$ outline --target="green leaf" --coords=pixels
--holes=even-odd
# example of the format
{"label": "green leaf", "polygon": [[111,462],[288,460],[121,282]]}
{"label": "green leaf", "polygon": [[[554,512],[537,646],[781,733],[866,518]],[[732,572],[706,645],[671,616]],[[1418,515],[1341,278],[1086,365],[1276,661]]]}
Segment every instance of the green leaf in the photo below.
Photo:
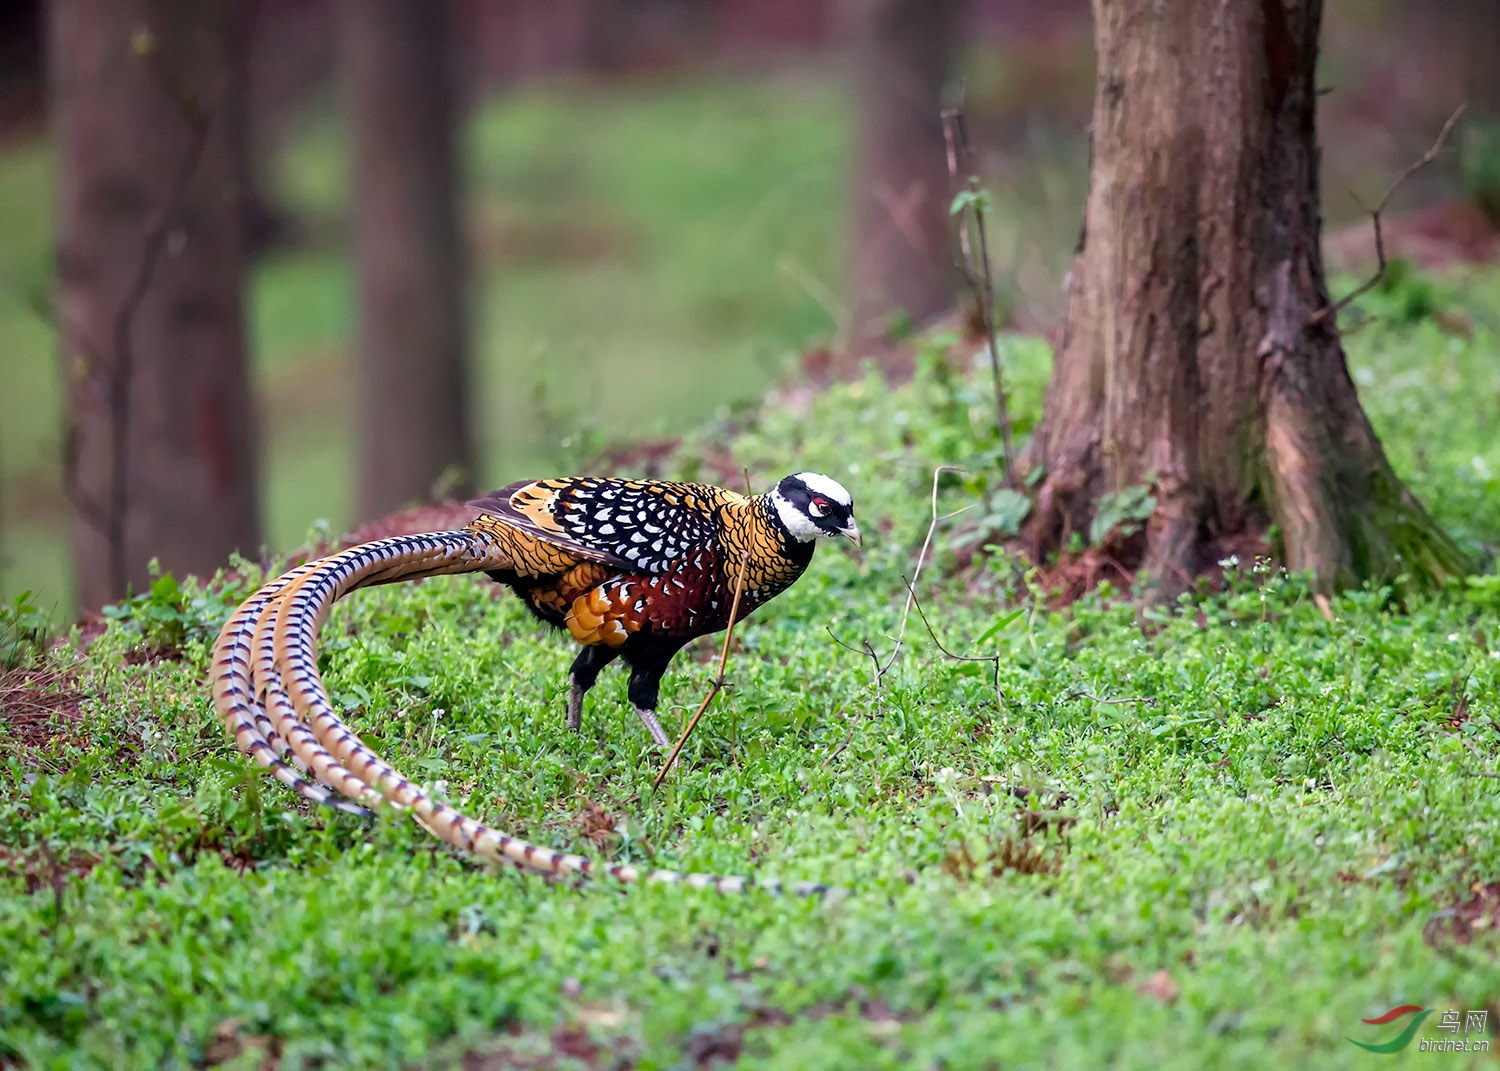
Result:
{"label": "green leaf", "polygon": [[1032,507],[1031,501],[1026,495],[1009,488],[1003,488],[995,492],[991,500],[990,520],[995,529],[1003,535],[1015,535],[1030,512]]}
{"label": "green leaf", "polygon": [[970,189],[959,192],[953,199],[950,206],[950,215],[957,216],[970,209],[980,214],[984,214],[989,210],[991,202],[988,192],[981,189]]}
{"label": "green leaf", "polygon": [[1025,612],[1024,608],[1015,610],[1010,613],[999,618],[988,630],[975,640],[973,646],[978,647],[987,643],[1012,623],[1021,617]]}
{"label": "green leaf", "polygon": [[1090,527],[1090,543],[1100,545],[1112,531],[1119,527],[1123,536],[1127,537],[1139,530],[1141,524],[1151,516],[1157,506],[1154,498],[1145,485],[1133,485],[1116,492],[1111,492],[1101,496],[1096,504],[1096,511]]}

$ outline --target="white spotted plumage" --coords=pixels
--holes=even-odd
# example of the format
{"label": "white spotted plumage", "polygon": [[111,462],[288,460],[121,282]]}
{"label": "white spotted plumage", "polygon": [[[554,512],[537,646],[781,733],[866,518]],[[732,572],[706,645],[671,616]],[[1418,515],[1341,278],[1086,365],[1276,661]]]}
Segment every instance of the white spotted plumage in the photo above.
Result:
{"label": "white spotted plumage", "polygon": [[[356,588],[398,579],[482,571],[520,591],[536,578],[557,584],[549,598],[582,583],[611,594],[611,612],[601,612],[597,638],[579,642],[619,647],[637,623],[612,617],[613,608],[682,614],[704,632],[720,630],[725,551],[739,546],[754,551],[757,570],[742,595],[753,604],[773,596],[795,580],[811,557],[779,540],[768,497],[745,497],[705,485],[625,483],[584,477],[566,481],[534,481],[521,491],[475,502],[481,513],[465,530],[399,537],[362,545],[310,564],[257,593],[226,625],[215,648],[215,702],[238,746],[312,801],[330,803],[333,789],[357,801],[373,793],[414,814],[422,826],[456,849],[550,873],[609,874],[625,881],[664,881],[700,888],[740,890],[753,884],[745,879],[644,871],[619,863],[604,863],[530,844],[476,822],[426,793],[380,759],[337,717],[318,673],[315,645],[317,630],[334,602]],[[653,679],[648,703],[637,711],[659,737]],[[617,573],[622,541],[638,564],[625,578]],[[359,803],[348,803],[350,813],[366,815]],[[618,499],[618,505],[598,510],[599,502]],[[796,889],[819,892],[823,886],[809,884]],[[664,600],[669,588],[683,594]]]}

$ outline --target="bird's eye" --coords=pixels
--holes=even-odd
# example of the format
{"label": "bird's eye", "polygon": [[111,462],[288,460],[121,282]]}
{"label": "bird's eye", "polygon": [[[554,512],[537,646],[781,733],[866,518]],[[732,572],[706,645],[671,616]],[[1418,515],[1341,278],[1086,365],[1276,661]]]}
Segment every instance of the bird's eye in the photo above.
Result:
{"label": "bird's eye", "polygon": [[812,499],[809,505],[809,514],[815,518],[820,518],[826,515],[830,506],[829,501],[825,498],[817,497]]}

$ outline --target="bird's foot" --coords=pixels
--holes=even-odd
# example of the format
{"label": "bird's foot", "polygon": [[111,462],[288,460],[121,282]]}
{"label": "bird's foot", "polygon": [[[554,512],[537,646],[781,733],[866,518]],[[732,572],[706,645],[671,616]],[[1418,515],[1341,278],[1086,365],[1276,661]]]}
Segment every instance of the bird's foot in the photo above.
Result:
{"label": "bird's foot", "polygon": [[647,728],[657,746],[663,749],[668,749],[671,745],[671,741],[664,731],[654,710],[636,706],[635,711]]}
{"label": "bird's foot", "polygon": [[574,732],[580,731],[585,691],[578,683],[574,682],[571,686],[567,707],[567,728]]}

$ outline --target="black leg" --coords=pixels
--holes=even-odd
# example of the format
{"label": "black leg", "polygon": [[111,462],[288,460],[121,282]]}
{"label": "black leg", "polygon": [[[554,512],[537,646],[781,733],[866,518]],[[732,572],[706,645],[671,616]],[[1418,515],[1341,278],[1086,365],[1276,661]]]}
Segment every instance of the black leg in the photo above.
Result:
{"label": "black leg", "polygon": [[656,713],[661,678],[669,662],[683,644],[675,640],[662,643],[655,643],[626,655],[626,661],[631,665],[632,671],[628,687],[628,695],[638,715],[646,726],[656,744],[663,748],[670,747],[670,742],[659,722]]}
{"label": "black leg", "polygon": [[620,653],[617,649],[596,645],[582,647],[570,670],[571,685],[568,703],[567,724],[569,729],[576,732],[580,729],[584,697],[595,684],[599,672],[617,658]]}
{"label": "black leg", "polygon": [[658,702],[660,682],[665,670],[665,665],[650,664],[646,665],[633,665],[628,687],[628,697],[635,707],[654,711]]}

